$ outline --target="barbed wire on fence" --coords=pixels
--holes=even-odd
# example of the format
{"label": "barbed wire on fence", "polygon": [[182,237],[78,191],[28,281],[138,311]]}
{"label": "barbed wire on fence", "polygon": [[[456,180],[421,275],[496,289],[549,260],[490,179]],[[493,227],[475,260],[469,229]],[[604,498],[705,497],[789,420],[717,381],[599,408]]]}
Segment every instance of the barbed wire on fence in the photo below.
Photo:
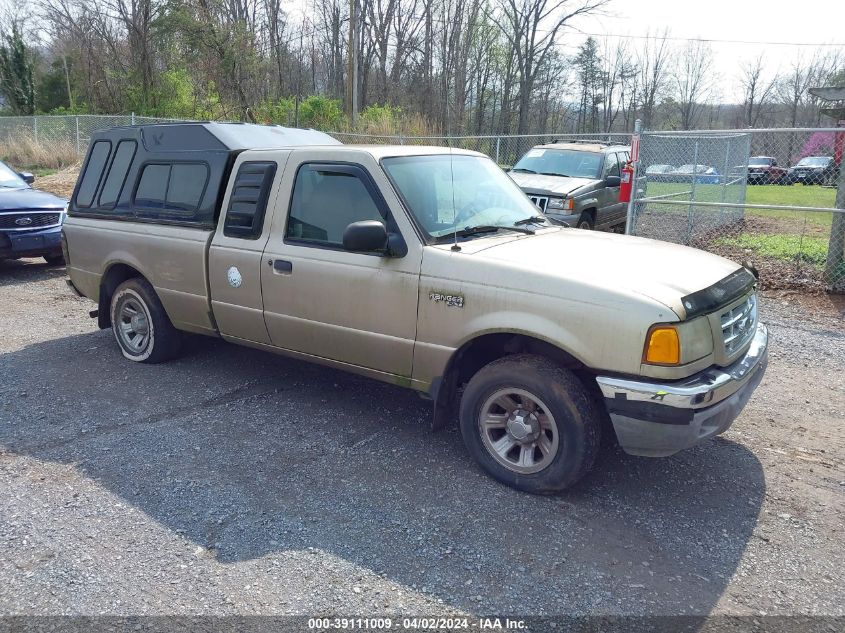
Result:
{"label": "barbed wire on fence", "polygon": [[[845,176],[839,166],[845,142],[845,128],[811,128],[683,131],[647,131],[642,134],[630,232],[636,235],[690,245],[741,261],[750,261],[760,270],[762,283],[784,287],[814,287],[845,291],[845,213],[835,208],[845,206]],[[632,135],[624,133],[432,136],[378,135],[355,132],[329,132],[342,143],[363,144],[438,145],[477,151],[488,155],[504,168],[510,167],[532,147],[559,141],[583,140],[628,145]],[[174,122],[181,120],[130,115],[50,115],[26,117],[0,117],[0,143],[25,137],[44,145],[65,143],[80,157],[85,154],[92,132],[117,126]]]}

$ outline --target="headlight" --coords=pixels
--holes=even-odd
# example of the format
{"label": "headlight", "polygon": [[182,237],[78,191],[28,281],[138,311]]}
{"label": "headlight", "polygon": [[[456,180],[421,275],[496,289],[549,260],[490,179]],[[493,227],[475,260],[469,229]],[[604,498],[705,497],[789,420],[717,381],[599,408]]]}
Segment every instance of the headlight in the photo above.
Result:
{"label": "headlight", "polygon": [[706,356],[713,352],[713,338],[709,320],[705,317],[700,317],[690,321],[668,324],[658,324],[651,327],[646,338],[643,355],[643,362],[647,364],[676,366],[690,363]]}
{"label": "headlight", "polygon": [[574,205],[573,204],[573,199],[569,198],[549,198],[547,205],[547,210],[572,210]]}

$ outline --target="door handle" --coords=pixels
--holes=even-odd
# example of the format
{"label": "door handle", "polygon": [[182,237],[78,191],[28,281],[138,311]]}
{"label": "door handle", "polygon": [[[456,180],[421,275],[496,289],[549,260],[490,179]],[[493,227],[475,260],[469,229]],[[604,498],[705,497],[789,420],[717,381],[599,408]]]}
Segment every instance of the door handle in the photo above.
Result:
{"label": "door handle", "polygon": [[275,273],[290,274],[292,271],[292,262],[285,260],[277,259],[272,261],[273,268]]}

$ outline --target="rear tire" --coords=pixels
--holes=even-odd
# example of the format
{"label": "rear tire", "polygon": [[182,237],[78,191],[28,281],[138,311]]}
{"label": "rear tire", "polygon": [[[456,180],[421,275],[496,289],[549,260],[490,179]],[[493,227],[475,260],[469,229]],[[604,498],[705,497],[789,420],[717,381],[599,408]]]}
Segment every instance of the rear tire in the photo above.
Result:
{"label": "rear tire", "polygon": [[119,285],[112,297],[110,305],[110,313],[113,332],[124,357],[132,361],[152,364],[164,362],[176,356],[180,350],[181,342],[180,334],[173,326],[153,288],[145,279],[137,277],[128,280]]}
{"label": "rear tire", "polygon": [[553,494],[564,490],[580,479],[593,466],[601,441],[601,416],[594,399],[573,373],[548,359],[532,355],[514,355],[492,362],[477,372],[466,387],[460,405],[460,428],[468,452],[489,475],[510,487],[533,494]]}

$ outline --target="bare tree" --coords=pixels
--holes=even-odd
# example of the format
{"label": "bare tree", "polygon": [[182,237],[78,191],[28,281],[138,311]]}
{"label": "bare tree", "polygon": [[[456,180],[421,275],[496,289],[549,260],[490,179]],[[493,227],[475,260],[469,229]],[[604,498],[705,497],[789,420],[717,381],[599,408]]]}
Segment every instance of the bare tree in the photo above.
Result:
{"label": "bare tree", "polygon": [[710,99],[714,87],[713,64],[712,50],[709,43],[698,41],[690,41],[681,50],[673,70],[674,96],[679,116],[681,129],[689,130],[695,127],[702,112],[704,104]]}
{"label": "bare tree", "polygon": [[761,53],[757,58],[745,63],[741,68],[739,82],[744,92],[743,105],[743,126],[748,127],[756,127],[765,107],[770,101],[775,92],[778,80],[776,75],[769,78],[765,77],[765,56]]}
{"label": "bare tree", "polygon": [[523,134],[527,131],[532,94],[538,73],[556,42],[557,37],[571,21],[579,16],[596,13],[607,4],[609,0],[495,0],[495,9],[492,13],[492,18],[499,26],[503,35],[510,44],[514,52],[519,83],[518,96],[518,117],[517,134]]}
{"label": "bare tree", "polygon": [[636,57],[639,71],[639,106],[644,127],[649,128],[654,124],[655,108],[665,89],[667,81],[667,74],[671,52],[671,48],[668,43],[669,32],[667,28],[659,35],[652,37],[649,33]]}

